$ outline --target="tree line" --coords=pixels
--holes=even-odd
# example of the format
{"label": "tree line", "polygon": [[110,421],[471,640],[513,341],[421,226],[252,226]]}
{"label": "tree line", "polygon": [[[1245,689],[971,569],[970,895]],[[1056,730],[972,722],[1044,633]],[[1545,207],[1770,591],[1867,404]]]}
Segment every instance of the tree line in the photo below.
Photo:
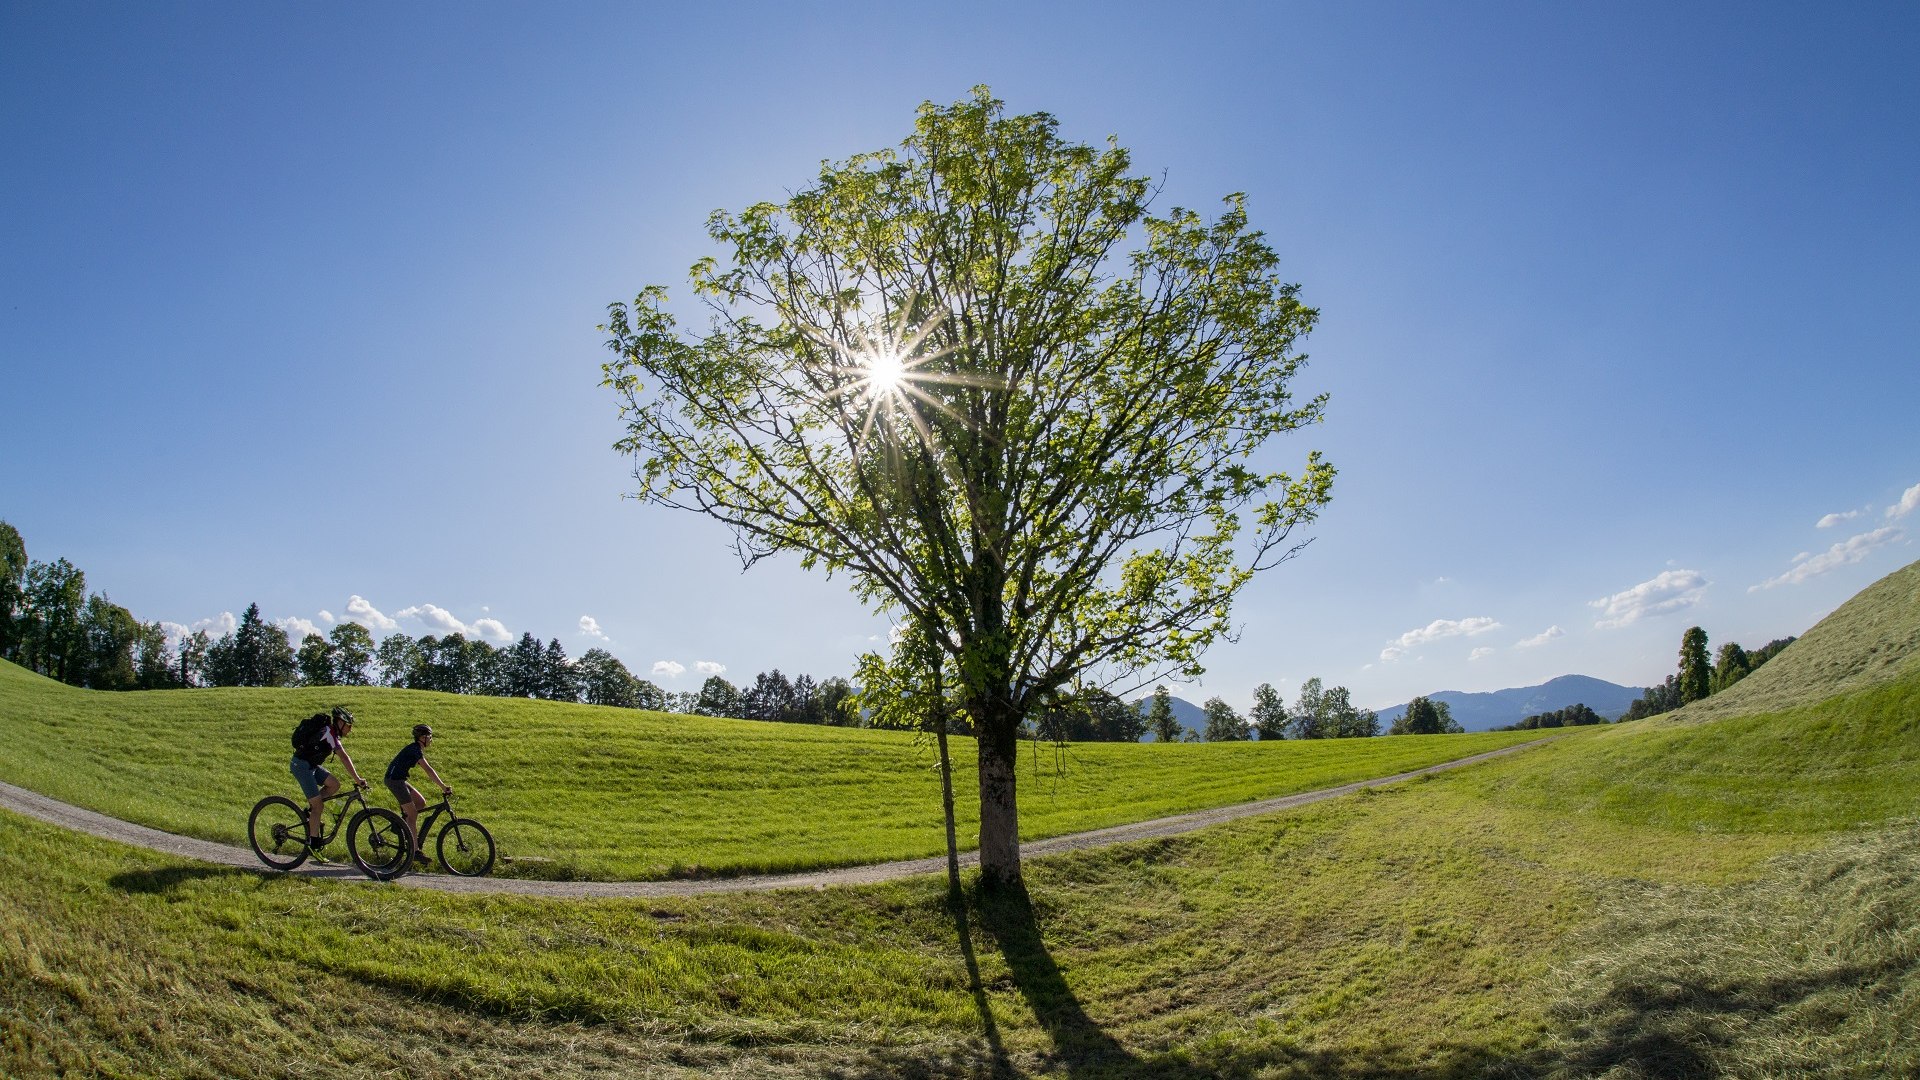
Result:
{"label": "tree line", "polygon": [[1291,708],[1271,685],[1264,683],[1255,688],[1253,705],[1245,717],[1219,697],[1209,698],[1202,706],[1206,727],[1200,732],[1184,731],[1172,712],[1170,691],[1160,684],[1146,704],[1143,727],[1159,742],[1195,741],[1220,742],[1259,740],[1373,737],[1380,734],[1380,722],[1375,711],[1354,706],[1349,689],[1343,686],[1326,687],[1317,675],[1305,681]]}
{"label": "tree line", "polygon": [[1705,698],[1734,685],[1778,654],[1798,638],[1791,636],[1771,641],[1752,652],[1731,641],[1722,644],[1715,658],[1709,659],[1709,639],[1703,628],[1696,626],[1686,630],[1681,639],[1678,669],[1659,685],[1648,688],[1641,698],[1632,703],[1622,720],[1635,720],[1672,711],[1688,703]]}
{"label": "tree line", "polygon": [[159,689],[177,685],[165,631],[158,622],[143,623],[102,593],[88,595],[84,573],[63,557],[50,562],[29,560],[23,536],[11,524],[0,520],[0,658],[70,685],[106,690]]}
{"label": "tree line", "polygon": [[1604,724],[1610,722],[1582,702],[1561,709],[1528,716],[1518,722],[1495,729],[1505,731],[1546,729]]}
{"label": "tree line", "polygon": [[264,619],[256,602],[248,606],[233,630],[215,639],[204,629],[183,636],[175,646],[159,621],[143,622],[102,594],[88,595],[84,573],[64,558],[44,563],[29,559],[23,537],[14,526],[0,520],[0,657],[58,681],[90,689],[141,690],[203,687],[380,686],[489,696],[524,697],[671,712],[795,723],[859,724],[861,714],[848,706],[854,690],[845,678],[787,677],[777,670],[759,675],[744,691],[716,674],[696,692],[674,693],[635,675],[620,660],[598,647],[572,659],[556,637],[543,643],[527,632],[514,644],[498,647],[459,633],[413,637],[397,632],[376,643],[367,627],[348,621],[324,635],[309,632],[295,647],[286,631]]}

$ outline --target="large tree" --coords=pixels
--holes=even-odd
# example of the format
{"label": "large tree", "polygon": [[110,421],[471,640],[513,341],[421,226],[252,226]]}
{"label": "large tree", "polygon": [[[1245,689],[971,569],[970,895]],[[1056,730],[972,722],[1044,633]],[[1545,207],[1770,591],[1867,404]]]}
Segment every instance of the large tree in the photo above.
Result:
{"label": "large tree", "polygon": [[956,705],[978,729],[981,867],[990,885],[1020,882],[1015,766],[1018,734],[1030,711],[1076,682],[1097,686],[1123,673],[1199,675],[1203,650],[1231,631],[1231,601],[1252,576],[1300,549],[1288,537],[1329,501],[1333,469],[1312,453],[1297,474],[1268,470],[1267,440],[1320,419],[1325,399],[1295,400],[1298,342],[1315,321],[1235,194],[1213,221],[1185,208],[1153,213],[1154,186],[1115,142],[1101,148],[1062,140],[1051,115],[1008,116],[983,88],[952,106],[925,105],[903,146],[823,166],[818,180],[782,201],[711,216],[707,229],[723,253],[694,265],[692,287],[711,309],[701,328],[683,330],[657,285],[610,309],[606,383],[620,396],[641,499],[704,513],[732,527],[743,563],[792,552],[804,567],[847,572],[859,595],[923,627],[957,665]]}

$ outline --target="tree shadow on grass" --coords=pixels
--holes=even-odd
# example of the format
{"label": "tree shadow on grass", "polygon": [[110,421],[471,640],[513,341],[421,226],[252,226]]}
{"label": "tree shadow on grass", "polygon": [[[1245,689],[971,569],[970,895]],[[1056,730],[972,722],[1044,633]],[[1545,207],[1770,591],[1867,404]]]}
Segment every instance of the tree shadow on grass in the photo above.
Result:
{"label": "tree shadow on grass", "polygon": [[1867,965],[1841,964],[1820,972],[1765,979],[1708,981],[1679,979],[1669,971],[1615,984],[1595,1003],[1573,1046],[1532,1057],[1517,1074],[1574,1077],[1609,1075],[1615,1072],[1661,1080],[1723,1075],[1727,1050],[1744,1037],[1751,1038],[1778,1014],[1825,993],[1863,990],[1905,976],[1906,966],[1891,961]]}
{"label": "tree shadow on grass", "polygon": [[165,894],[191,883],[213,880],[232,880],[267,883],[294,877],[312,877],[334,879],[365,879],[353,866],[330,865],[302,868],[289,872],[275,872],[259,869],[202,865],[188,865],[124,872],[107,879],[112,888],[131,894]]}
{"label": "tree shadow on grass", "polygon": [[[964,1077],[991,1080],[1042,1075],[1084,1080],[1247,1080],[1262,1076],[1340,1080],[1471,1080],[1485,1076],[1534,1075],[1485,1047],[1466,1043],[1429,1047],[1417,1061],[1387,1049],[1377,1054],[1310,1050],[1294,1045],[1213,1045],[1160,1052],[1132,1050],[1090,1016],[1046,944],[1029,894],[1019,890],[981,891],[948,901],[956,938],[979,1019],[980,1040],[969,1045],[876,1046],[819,1073],[840,1080],[929,1080],[936,1077]],[[992,989],[1015,989],[1048,1039],[1047,1048],[1014,1052],[1007,1047],[980,974],[977,947],[997,949],[1008,970]]]}

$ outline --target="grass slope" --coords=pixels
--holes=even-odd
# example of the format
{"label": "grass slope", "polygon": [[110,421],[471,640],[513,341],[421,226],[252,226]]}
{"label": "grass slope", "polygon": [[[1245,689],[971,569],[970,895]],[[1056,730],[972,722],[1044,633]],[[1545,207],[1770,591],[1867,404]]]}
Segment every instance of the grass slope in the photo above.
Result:
{"label": "grass slope", "polygon": [[1920,564],[1920,560],[1884,577],[1846,602],[1762,667],[1728,689],[1656,719],[1668,723],[1684,723],[1816,704],[1832,697],[1899,680],[1920,671]]}
{"label": "grass slope", "polygon": [[[512,861],[500,872],[609,879],[790,870],[928,856],[945,850],[931,747],[905,733],[768,724],[551,703],[370,688],[103,693],[72,689],[0,661],[0,779],[141,824],[243,846],[246,812],[263,794],[298,794],[286,767],[289,733],[298,717],[344,701],[361,718],[348,747],[379,804],[391,801],[377,780],[415,722],[431,723],[439,734],[430,759],[461,795],[458,807],[487,823]],[[1331,786],[1405,771],[1538,737],[1532,732],[1351,740],[1170,746],[1077,744],[1058,757],[1048,746],[1030,754],[1020,776],[1023,837],[1033,839]],[[977,792],[970,739],[955,742],[957,808],[963,845],[977,830]]]}

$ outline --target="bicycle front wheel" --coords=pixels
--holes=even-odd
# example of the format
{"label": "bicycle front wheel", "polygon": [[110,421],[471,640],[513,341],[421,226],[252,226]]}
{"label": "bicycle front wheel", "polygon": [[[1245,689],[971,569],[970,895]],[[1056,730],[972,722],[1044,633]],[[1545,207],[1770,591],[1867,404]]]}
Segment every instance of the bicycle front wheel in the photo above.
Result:
{"label": "bicycle front wheel", "polygon": [[302,864],[309,856],[307,810],[284,796],[270,796],[258,801],[249,816],[248,831],[250,843],[257,856],[268,866],[277,870],[290,871]]}
{"label": "bicycle front wheel", "polygon": [[395,812],[377,807],[368,807],[355,814],[348,827],[347,840],[352,861],[361,871],[377,881],[390,881],[404,874],[411,865],[413,850],[410,835],[403,819]]}
{"label": "bicycle front wheel", "polygon": [[450,873],[461,876],[482,876],[490,870],[495,860],[495,846],[490,833],[475,820],[456,817],[440,831],[437,841],[437,852],[440,862]]}

